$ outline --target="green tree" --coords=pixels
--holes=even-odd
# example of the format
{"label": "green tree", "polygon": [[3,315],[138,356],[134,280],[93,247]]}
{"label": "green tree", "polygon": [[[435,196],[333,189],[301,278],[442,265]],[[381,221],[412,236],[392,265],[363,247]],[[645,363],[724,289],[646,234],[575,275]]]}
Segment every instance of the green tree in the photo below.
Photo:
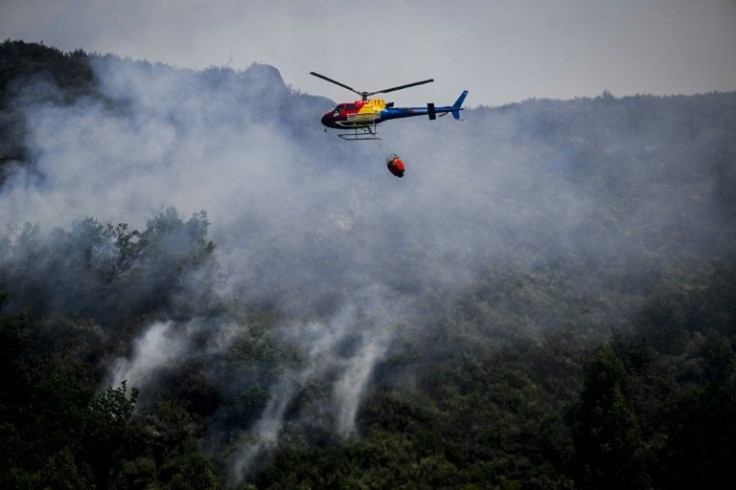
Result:
{"label": "green tree", "polygon": [[90,464],[99,488],[109,488],[111,480],[121,465],[122,461],[133,446],[135,430],[132,420],[133,413],[138,395],[138,390],[134,388],[129,397],[125,381],[118,389],[110,387],[104,392],[94,396],[89,405],[83,434],[85,458]]}
{"label": "green tree", "polygon": [[664,450],[665,465],[663,478],[667,488],[682,489],[698,488],[719,489],[731,488],[736,480],[736,471],[734,464],[736,457],[736,394],[724,384],[711,383],[704,388],[684,396],[674,408],[671,417],[668,442]]}
{"label": "green tree", "polygon": [[176,474],[173,477],[167,487],[169,490],[215,490],[221,487],[221,483],[217,477],[209,461],[203,456],[196,454],[190,454],[181,463]]}
{"label": "green tree", "polygon": [[627,375],[624,364],[609,344],[605,344],[596,354],[585,375],[584,388],[572,412],[572,432],[577,457],[579,484],[584,488],[609,489],[632,488],[646,488],[649,484],[649,477],[644,468],[644,447],[636,416],[627,398]]}

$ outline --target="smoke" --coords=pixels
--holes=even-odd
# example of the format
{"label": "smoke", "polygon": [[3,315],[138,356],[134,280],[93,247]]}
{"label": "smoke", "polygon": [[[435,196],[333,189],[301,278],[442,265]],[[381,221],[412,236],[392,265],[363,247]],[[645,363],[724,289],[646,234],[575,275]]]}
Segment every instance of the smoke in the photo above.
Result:
{"label": "smoke", "polygon": [[194,318],[186,322],[169,321],[155,321],[141,330],[140,334],[131,341],[131,354],[118,357],[111,363],[110,374],[105,386],[118,386],[124,382],[142,391],[144,404],[155,397],[151,396],[157,392],[157,379],[162,373],[175,371],[188,361],[197,359],[215,363],[219,362],[223,354],[239,337],[248,332],[248,327],[237,323],[229,323],[220,318]]}
{"label": "smoke", "polygon": [[231,468],[230,481],[237,483],[242,482],[245,477],[249,476],[254,463],[264,450],[275,447],[277,443],[283,417],[288,405],[291,401],[294,393],[293,380],[284,378],[273,388],[271,396],[258,421],[252,428],[251,434],[233,458]]}
{"label": "smoke", "polygon": [[[266,382],[266,399],[241,435],[242,444],[232,454],[231,477],[236,481],[246,478],[283,436],[287,422],[304,425],[321,418],[339,439],[359,434],[359,410],[375,372],[396,341],[399,323],[411,333],[428,337],[435,322],[424,309],[429,296],[452,304],[483,274],[489,286],[483,299],[515,319],[526,312],[516,335],[535,334],[566,319],[517,281],[513,295],[494,295],[493,286],[507,279],[507,270],[518,270],[526,281],[545,281],[545,270],[561,262],[570,263],[565,282],[556,287],[569,297],[590,299],[587,308],[604,304],[600,278],[611,260],[619,271],[637,271],[653,255],[676,261],[689,246],[715,247],[712,230],[728,224],[714,210],[712,164],[733,133],[727,130],[700,133],[685,112],[664,117],[656,103],[647,109],[654,115],[631,124],[624,105],[603,98],[566,102],[583,107],[572,120],[554,101],[532,101],[517,107],[465,110],[463,123],[452,119],[392,121],[379,126],[385,147],[399,154],[408,167],[405,179],[396,179],[386,171],[380,147],[342,141],[321,129],[318,118],[333,102],[291,92],[274,68],[258,64],[241,73],[217,68],[196,72],[109,58],[96,58],[94,64],[100,94],[67,104],[35,96],[26,114],[31,165],[11,168],[0,191],[0,223],[7,231],[0,240],[0,264],[12,304],[19,308],[43,305],[42,311],[97,319],[104,327],[153,312],[137,325],[130,344],[114,350],[110,379],[155,392],[159,374],[205,356],[211,377],[225,374],[225,352],[255,329],[248,319],[238,317],[238,308],[277,311],[279,321],[265,333],[268,341],[295,352],[298,359],[274,375],[222,382],[229,387]],[[587,316],[595,326],[608,326],[626,318],[613,307],[601,307]],[[677,186],[692,186],[694,180],[703,190],[698,199],[678,200]],[[684,250],[661,250],[661,245],[674,235]],[[129,224],[115,232],[100,223]],[[26,91],[43,91],[45,85],[27,85]]]}
{"label": "smoke", "polygon": [[385,352],[386,346],[384,338],[366,340],[357,354],[346,362],[344,374],[335,385],[333,395],[338,406],[337,421],[337,433],[343,436],[347,436],[353,433],[355,429],[355,419],[362,396],[376,363]]}
{"label": "smoke", "polygon": [[144,388],[157,369],[169,367],[180,361],[181,356],[186,350],[186,343],[184,339],[172,335],[173,322],[157,322],[148,329],[143,336],[134,342],[134,352],[131,360],[123,358],[117,361],[112,370],[113,377],[112,385],[116,386],[125,381],[139,388]]}
{"label": "smoke", "polygon": [[[251,473],[254,465],[269,449],[275,447],[282,432],[285,413],[296,397],[312,383],[332,385],[330,400],[320,403],[318,411],[330,413],[330,419],[335,421],[332,430],[342,438],[355,434],[355,421],[357,412],[375,366],[385,354],[394,336],[396,318],[391,311],[396,308],[383,288],[373,287],[357,292],[328,322],[312,322],[295,327],[291,325],[277,333],[282,341],[301,347],[304,358],[298,367],[283,374],[271,389],[268,402],[257,420],[249,431],[244,446],[233,456],[231,479],[235,482],[240,482]],[[306,413],[310,412],[310,407],[301,407]]]}
{"label": "smoke", "polygon": [[[383,172],[380,152],[358,147],[347,149],[316,125],[323,101],[291,94],[273,68],[258,65],[243,73],[215,69],[197,73],[111,59],[97,59],[95,69],[103,99],[86,98],[70,105],[43,102],[31,106],[27,115],[32,166],[13,169],[0,192],[0,217],[5,225],[36,223],[34,238],[54,266],[24,269],[24,264],[34,264],[25,240],[10,234],[5,247],[17,254],[5,260],[4,267],[29,285],[14,296],[20,309],[35,296],[60,299],[45,302],[45,311],[63,314],[92,314],[105,323],[108,306],[80,307],[102,303],[110,296],[127,319],[153,305],[178,319],[157,320],[138,328],[130,346],[111,362],[110,384],[125,381],[141,389],[144,400],[157,390],[157,379],[192,360],[227,350],[229,342],[202,345],[198,339],[206,327],[213,337],[234,339],[248,335],[250,325],[234,321],[230,312],[217,311],[201,318],[212,302],[207,291],[216,289],[222,300],[278,308],[284,321],[272,335],[275,342],[291,345],[303,358],[302,363],[274,381],[261,415],[248,431],[252,440],[234,458],[233,475],[246,475],[254,458],[278,440],[285,411],[308,383],[325,383],[335,387],[325,409],[334,415],[332,430],[344,437],[354,433],[356,413],[373,369],[389,345],[392,325],[389,315],[369,321],[364,318],[384,311],[388,287],[361,241],[376,243],[381,233],[372,210],[367,215],[363,200],[382,189],[374,180],[396,186]],[[46,286],[49,276],[64,277],[61,284],[74,284],[74,273],[79,270],[91,270],[88,287],[71,296],[59,296],[69,287]],[[88,224],[54,232],[68,237],[61,246],[41,231],[70,222]],[[114,280],[100,288],[99,272],[108,262]],[[222,374],[224,359],[210,361],[210,375]],[[104,222],[130,224],[120,234],[106,229]],[[209,231],[217,247],[212,260],[204,235]],[[88,262],[108,250],[106,262]],[[306,313],[316,318],[305,323],[296,320]],[[195,213],[189,222],[179,214]],[[139,235],[129,236],[132,229],[143,229]]]}

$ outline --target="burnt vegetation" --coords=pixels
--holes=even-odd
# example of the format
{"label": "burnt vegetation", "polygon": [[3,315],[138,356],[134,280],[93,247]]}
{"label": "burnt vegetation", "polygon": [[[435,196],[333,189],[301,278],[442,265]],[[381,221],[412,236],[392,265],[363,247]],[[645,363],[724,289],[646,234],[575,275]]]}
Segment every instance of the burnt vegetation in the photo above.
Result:
{"label": "burnt vegetation", "polygon": [[[322,292],[318,302],[298,300],[302,285],[296,277],[268,290],[270,296],[222,293],[230,272],[221,268],[206,212],[183,216],[173,208],[159,212],[138,229],[89,217],[51,229],[21,223],[0,233],[0,488],[8,488],[358,488],[593,488],[729,488],[736,479],[736,144],[736,93],[616,98],[605,92],[600,98],[565,101],[532,100],[503,107],[467,110],[465,130],[476,140],[507,137],[527,158],[529,179],[558,180],[589,198],[586,216],[569,229],[574,245],[546,227],[533,208],[490,230],[469,229],[505,252],[456,259],[472,269],[472,279],[459,290],[445,290],[440,275],[417,275],[417,269],[434,270],[453,250],[433,253],[422,225],[401,233],[401,245],[417,253],[394,261],[389,244],[375,252],[373,274],[412,304],[412,315],[403,318],[358,410],[354,435],[337,437],[319,402],[329,397],[329,388],[307,380],[285,410],[282,440],[242,482],[229,479],[232,457],[267,404],[279,374],[307,362],[295,347],[268,334],[285,321],[320,318],[334,311],[352,284],[347,280]],[[28,108],[41,103],[68,104],[89,97],[124,112],[124,102],[106,99],[97,88],[90,54],[10,40],[0,43],[0,186],[17,167],[34,168],[34,154],[26,144]],[[182,329],[197,320],[192,354],[159,370],[154,394],[124,381],[108,388],[113,361],[134,351],[134,342],[151,322],[169,322]],[[310,118],[317,103],[298,93],[266,93],[257,111],[288,104]],[[219,343],[214,323],[246,325],[227,343]],[[232,71],[213,69],[200,74],[225,84]],[[323,267],[349,268],[351,262],[337,252]],[[316,233],[303,247],[325,247],[325,241]],[[22,91],[39,80],[53,91]],[[309,137],[298,128],[287,128],[298,142]],[[359,247],[358,239],[339,243]]]}

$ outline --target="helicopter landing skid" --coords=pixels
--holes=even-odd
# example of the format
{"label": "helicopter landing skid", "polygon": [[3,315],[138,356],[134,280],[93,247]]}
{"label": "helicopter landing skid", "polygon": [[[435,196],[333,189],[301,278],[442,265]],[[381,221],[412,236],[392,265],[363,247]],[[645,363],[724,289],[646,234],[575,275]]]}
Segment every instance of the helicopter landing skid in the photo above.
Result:
{"label": "helicopter landing skid", "polygon": [[363,127],[359,128],[355,127],[353,132],[344,133],[340,133],[336,135],[344,140],[351,141],[376,140],[380,140],[374,127],[373,129],[369,127]]}

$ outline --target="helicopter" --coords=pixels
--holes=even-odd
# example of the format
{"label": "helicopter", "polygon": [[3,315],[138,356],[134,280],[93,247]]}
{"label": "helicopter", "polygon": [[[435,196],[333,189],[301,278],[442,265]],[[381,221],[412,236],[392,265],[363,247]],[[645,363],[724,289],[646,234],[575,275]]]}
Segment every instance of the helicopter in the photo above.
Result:
{"label": "helicopter", "polygon": [[415,86],[433,82],[433,78],[373,92],[358,91],[347,85],[315,72],[309,72],[314,76],[335,84],[361,96],[361,100],[350,103],[340,103],[332,110],[327,112],[322,116],[321,121],[327,132],[327,128],[351,130],[337,135],[342,139],[351,141],[368,140],[378,140],[376,125],[387,120],[426,115],[431,120],[450,114],[459,121],[463,103],[468,93],[467,89],[463,91],[453,105],[436,107],[434,103],[429,103],[424,107],[395,107],[393,102],[386,102],[379,98],[370,99],[373,95],[387,93]]}

